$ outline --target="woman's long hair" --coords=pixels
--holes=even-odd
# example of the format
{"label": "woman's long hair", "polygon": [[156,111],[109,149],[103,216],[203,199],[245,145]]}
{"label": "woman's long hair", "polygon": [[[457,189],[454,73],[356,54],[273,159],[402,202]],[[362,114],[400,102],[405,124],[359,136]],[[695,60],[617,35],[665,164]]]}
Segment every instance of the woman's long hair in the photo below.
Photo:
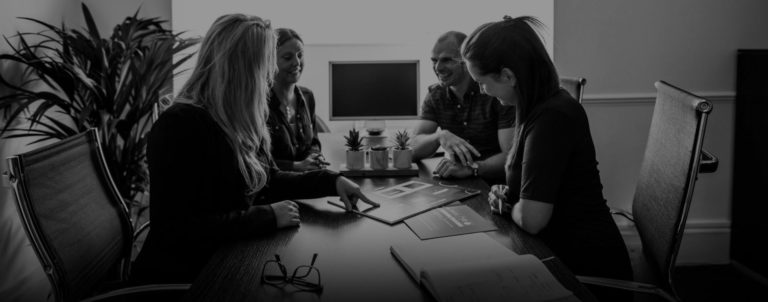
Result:
{"label": "woman's long hair", "polygon": [[517,116],[516,121],[518,125],[524,122],[530,112],[535,106],[554,94],[559,90],[559,79],[556,69],[539,36],[532,26],[543,27],[542,23],[535,18],[528,16],[513,18],[506,15],[502,21],[487,23],[477,28],[467,39],[462,50],[462,56],[467,60],[472,62],[483,75],[491,73],[496,74],[500,73],[503,68],[507,68],[515,74],[517,81],[516,88],[521,98],[516,107]]}
{"label": "woman's long hair", "polygon": [[258,191],[266,184],[268,176],[267,172],[270,159],[271,142],[266,122],[269,112],[266,98],[276,69],[276,36],[269,22],[258,17],[238,14],[220,16],[213,24],[203,40],[199,50],[197,63],[189,79],[181,90],[180,96],[193,100],[204,107],[226,134],[226,138],[236,153],[239,168],[248,186],[248,194]]}

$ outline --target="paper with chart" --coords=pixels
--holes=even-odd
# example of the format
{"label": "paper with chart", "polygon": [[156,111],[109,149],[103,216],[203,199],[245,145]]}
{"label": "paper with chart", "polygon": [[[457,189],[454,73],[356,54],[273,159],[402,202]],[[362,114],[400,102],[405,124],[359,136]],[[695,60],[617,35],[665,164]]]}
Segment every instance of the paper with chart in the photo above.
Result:
{"label": "paper with chart", "polygon": [[[429,183],[420,179],[406,181],[403,183],[374,190],[364,190],[363,193],[369,198],[375,202],[379,203],[380,207],[367,209],[363,211],[353,210],[357,213],[390,224],[395,224],[405,219],[443,205],[475,195],[480,193],[479,190],[470,190],[459,186],[450,187],[437,184]],[[329,201],[329,203],[344,208],[343,204],[338,201]]]}
{"label": "paper with chart", "polygon": [[441,237],[496,230],[497,228],[493,222],[484,218],[478,214],[471,208],[464,204],[459,205],[440,207],[404,220],[406,224],[420,239],[424,240]]}

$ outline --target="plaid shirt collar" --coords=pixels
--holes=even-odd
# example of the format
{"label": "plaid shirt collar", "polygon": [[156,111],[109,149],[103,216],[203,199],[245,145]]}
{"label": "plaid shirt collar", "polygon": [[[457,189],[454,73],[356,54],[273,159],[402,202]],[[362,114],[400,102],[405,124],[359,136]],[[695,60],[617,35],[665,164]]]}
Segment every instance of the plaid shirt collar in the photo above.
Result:
{"label": "plaid shirt collar", "polygon": [[[481,94],[480,91],[479,84],[473,80],[471,78],[468,86],[467,90],[464,94],[463,100],[465,101],[470,100],[477,95]],[[447,98],[458,103],[458,99],[450,88],[450,86],[445,86],[443,90]]]}

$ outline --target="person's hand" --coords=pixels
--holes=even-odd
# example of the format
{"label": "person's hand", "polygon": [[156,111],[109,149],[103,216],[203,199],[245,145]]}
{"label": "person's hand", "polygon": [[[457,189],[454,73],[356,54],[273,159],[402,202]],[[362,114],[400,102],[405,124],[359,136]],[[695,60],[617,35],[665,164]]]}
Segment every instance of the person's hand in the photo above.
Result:
{"label": "person's hand", "polygon": [[466,166],[471,164],[473,161],[473,155],[478,157],[481,155],[471,144],[447,130],[441,130],[438,136],[439,143],[445,151],[447,156],[452,159],[454,158],[450,156],[455,156],[455,159],[459,160],[461,164]]}
{"label": "person's hand", "polygon": [[340,197],[340,198],[344,203],[346,211],[349,212],[353,210],[356,206],[358,199],[375,207],[381,206],[377,203],[372,201],[361,192],[359,186],[350,180],[342,176],[339,176],[336,181],[336,187],[337,193]]}
{"label": "person's hand", "polygon": [[295,162],[294,163],[293,167],[295,171],[307,171],[320,169],[324,168],[329,165],[330,165],[324,158],[321,153],[312,153],[308,157],[301,161]]}
{"label": "person's hand", "polygon": [[463,165],[452,160],[447,158],[443,158],[434,170],[433,174],[442,178],[464,178],[472,176],[473,172],[471,168],[467,166]]}
{"label": "person's hand", "polygon": [[492,186],[488,195],[488,202],[490,206],[491,212],[495,214],[503,215],[507,213],[511,213],[511,207],[507,201],[507,194],[509,189],[507,185],[497,185]]}
{"label": "person's hand", "polygon": [[270,204],[275,214],[277,228],[281,228],[293,226],[298,226],[300,222],[298,207],[296,203],[290,200],[283,201]]}

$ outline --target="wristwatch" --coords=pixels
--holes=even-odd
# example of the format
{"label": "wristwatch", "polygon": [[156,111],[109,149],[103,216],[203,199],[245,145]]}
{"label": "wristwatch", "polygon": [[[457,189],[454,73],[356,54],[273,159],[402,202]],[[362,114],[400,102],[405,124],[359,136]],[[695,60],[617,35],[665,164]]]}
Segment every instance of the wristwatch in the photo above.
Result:
{"label": "wristwatch", "polygon": [[479,170],[479,166],[478,162],[472,162],[470,165],[471,170],[472,168],[473,176],[477,177],[478,175]]}

